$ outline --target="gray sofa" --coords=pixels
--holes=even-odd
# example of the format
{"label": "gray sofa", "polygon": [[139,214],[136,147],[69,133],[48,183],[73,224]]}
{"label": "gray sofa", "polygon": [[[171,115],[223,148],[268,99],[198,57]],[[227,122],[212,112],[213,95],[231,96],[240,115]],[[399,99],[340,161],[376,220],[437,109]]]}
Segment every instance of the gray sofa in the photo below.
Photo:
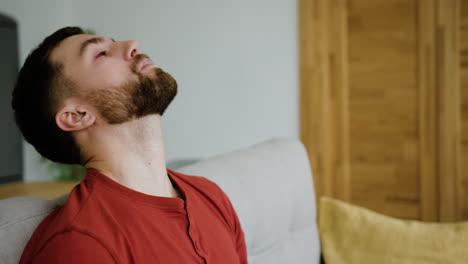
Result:
{"label": "gray sofa", "polygon": [[[238,214],[244,230],[248,250],[249,264],[266,264],[303,263],[316,264],[320,263],[320,245],[316,222],[316,209],[311,172],[306,152],[303,146],[297,139],[273,139],[268,141],[246,148],[206,159],[176,170],[186,174],[203,176],[217,183],[229,196]],[[22,252],[31,235],[39,223],[53,210],[65,202],[68,196],[63,196],[53,200],[48,200],[26,197],[18,197],[0,200],[0,264],[18,263]]]}

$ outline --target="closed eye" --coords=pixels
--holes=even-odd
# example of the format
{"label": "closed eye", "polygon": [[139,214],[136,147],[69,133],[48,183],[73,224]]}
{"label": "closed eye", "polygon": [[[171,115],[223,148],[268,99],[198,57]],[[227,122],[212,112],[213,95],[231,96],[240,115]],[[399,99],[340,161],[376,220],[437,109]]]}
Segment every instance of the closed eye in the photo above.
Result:
{"label": "closed eye", "polygon": [[95,58],[97,59],[98,58],[103,57],[101,56],[106,56],[107,55],[107,51],[101,51],[101,52],[97,54]]}

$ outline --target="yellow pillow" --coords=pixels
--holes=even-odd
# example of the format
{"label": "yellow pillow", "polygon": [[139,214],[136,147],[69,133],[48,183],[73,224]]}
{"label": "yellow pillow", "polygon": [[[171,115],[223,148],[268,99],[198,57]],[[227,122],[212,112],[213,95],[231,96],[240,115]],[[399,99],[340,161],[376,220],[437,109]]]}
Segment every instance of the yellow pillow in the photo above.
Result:
{"label": "yellow pillow", "polygon": [[448,223],[425,223],[418,221],[402,220],[382,215],[360,207],[352,205],[331,198],[321,197],[319,208],[319,228],[322,246],[322,250],[326,264],[437,264],[468,264],[468,222]]}

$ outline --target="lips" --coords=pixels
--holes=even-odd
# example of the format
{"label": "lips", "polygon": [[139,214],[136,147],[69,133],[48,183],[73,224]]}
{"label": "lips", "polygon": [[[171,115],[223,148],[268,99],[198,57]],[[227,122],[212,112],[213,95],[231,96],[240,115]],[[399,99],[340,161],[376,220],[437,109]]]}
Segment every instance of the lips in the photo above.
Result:
{"label": "lips", "polygon": [[148,58],[145,58],[139,65],[138,69],[140,70],[138,71],[141,71],[148,67],[149,67],[154,65],[152,61]]}

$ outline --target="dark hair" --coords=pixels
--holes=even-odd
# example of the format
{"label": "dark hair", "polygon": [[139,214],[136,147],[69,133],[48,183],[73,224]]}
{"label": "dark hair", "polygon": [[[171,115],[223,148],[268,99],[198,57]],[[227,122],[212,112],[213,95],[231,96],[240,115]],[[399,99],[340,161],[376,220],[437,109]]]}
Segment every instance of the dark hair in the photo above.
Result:
{"label": "dark hair", "polygon": [[58,46],[61,41],[71,36],[85,33],[80,27],[65,27],[58,30],[43,40],[28,56],[18,75],[17,81],[13,92],[12,103],[16,122],[24,137],[43,156],[53,161],[58,162],[72,164],[80,164],[80,150],[70,132],[65,132],[58,127],[55,121],[55,114],[63,96],[72,94],[73,87],[65,78],[62,73],[63,64],[51,63],[50,56],[53,49]]}

